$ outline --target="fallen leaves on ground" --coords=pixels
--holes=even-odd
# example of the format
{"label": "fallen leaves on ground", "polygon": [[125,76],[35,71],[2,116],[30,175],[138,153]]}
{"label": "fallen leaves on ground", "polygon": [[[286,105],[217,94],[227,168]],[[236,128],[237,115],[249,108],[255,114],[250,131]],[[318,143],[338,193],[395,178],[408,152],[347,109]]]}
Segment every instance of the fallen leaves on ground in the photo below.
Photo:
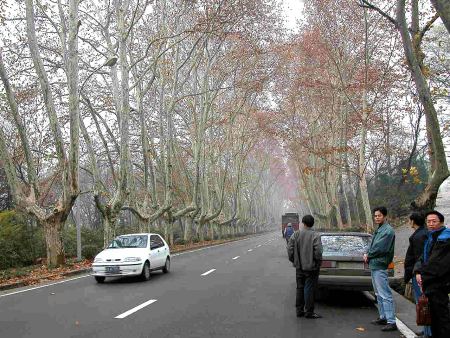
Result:
{"label": "fallen leaves on ground", "polygon": [[17,276],[4,279],[0,279],[0,286],[8,285],[18,283],[22,283],[25,285],[34,285],[39,283],[43,281],[54,280],[58,280],[63,279],[65,274],[70,272],[82,270],[90,267],[92,262],[91,260],[82,260],[84,261],[77,262],[63,266],[55,268],[49,268],[45,265],[38,265],[31,269],[28,273],[21,276]]}

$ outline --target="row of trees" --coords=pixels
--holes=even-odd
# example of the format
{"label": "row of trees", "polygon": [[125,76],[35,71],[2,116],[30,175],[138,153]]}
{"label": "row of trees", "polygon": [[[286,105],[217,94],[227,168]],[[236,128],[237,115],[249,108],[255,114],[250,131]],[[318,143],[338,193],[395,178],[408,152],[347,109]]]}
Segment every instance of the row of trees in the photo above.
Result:
{"label": "row of trees", "polygon": [[305,21],[300,32],[289,43],[280,45],[279,75],[276,86],[277,100],[283,112],[268,131],[288,130],[295,138],[279,135],[298,170],[300,186],[309,209],[325,224],[338,226],[366,224],[368,229],[372,229],[371,208],[375,202],[386,204],[397,215],[412,209],[434,209],[438,188],[449,175],[443,143],[443,131],[448,133],[449,119],[444,110],[448,109],[449,69],[449,31],[439,22],[448,20],[448,6],[438,6],[439,1],[425,4],[415,0],[409,2],[409,8],[400,0],[394,5],[389,1],[359,1],[305,0]]}
{"label": "row of trees", "polygon": [[290,200],[298,211],[314,213],[321,225],[338,227],[366,225],[371,230],[371,205],[381,202],[400,215],[411,207],[422,210],[434,207],[437,191],[449,174],[442,138],[448,131],[449,48],[448,7],[441,0],[426,2],[398,0],[394,6],[390,1],[307,0],[298,35],[284,36],[278,0],[155,0],[45,0],[8,1],[0,5],[0,28],[4,40],[0,55],[0,117],[3,122],[0,129],[0,193],[3,200],[32,216],[44,229],[49,264],[59,265],[65,261],[61,233],[67,219],[103,230],[105,244],[116,235],[118,224],[133,224],[139,232],[157,228],[173,244],[176,234],[183,241],[262,230],[278,223]]}
{"label": "row of trees", "polygon": [[0,72],[4,93],[1,112],[3,121],[0,131],[0,154],[15,206],[36,218],[45,231],[48,263],[56,266],[65,262],[61,230],[80,194],[90,195],[101,217],[105,245],[115,235],[118,218],[125,212],[131,213],[143,232],[155,224],[161,225],[169,242],[173,242],[174,224],[181,224],[184,240],[198,236],[263,230],[282,212],[282,193],[275,182],[278,172],[269,160],[270,148],[263,145],[257,130],[257,113],[264,103],[264,88],[269,76],[270,62],[266,50],[278,33],[280,21],[275,1],[142,1],[138,0],[94,1],[26,1],[18,3],[11,2],[2,27],[5,45],[0,52]]}

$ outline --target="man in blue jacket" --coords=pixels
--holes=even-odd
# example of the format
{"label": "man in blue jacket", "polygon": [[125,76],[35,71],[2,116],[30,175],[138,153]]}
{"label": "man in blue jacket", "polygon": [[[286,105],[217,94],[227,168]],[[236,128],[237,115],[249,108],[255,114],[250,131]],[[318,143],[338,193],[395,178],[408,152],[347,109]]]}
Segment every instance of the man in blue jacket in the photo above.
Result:
{"label": "man in blue jacket", "polygon": [[394,254],[395,237],[395,233],[392,227],[387,221],[387,209],[384,207],[378,207],[373,210],[375,224],[379,226],[374,233],[372,239],[368,252],[364,257],[365,262],[368,263],[371,271],[372,282],[378,305],[379,318],[371,322],[376,325],[383,325],[381,331],[393,331],[397,330],[393,297],[389,284],[388,277],[388,265],[392,262]]}
{"label": "man in blue jacket", "polygon": [[450,230],[444,226],[444,217],[439,211],[431,211],[426,214],[426,223],[428,231],[428,237],[425,243],[423,254],[414,267],[414,271],[418,283],[427,297],[429,301],[431,316],[431,329],[433,338],[446,338],[450,337],[450,315],[448,305],[449,305],[450,281]]}

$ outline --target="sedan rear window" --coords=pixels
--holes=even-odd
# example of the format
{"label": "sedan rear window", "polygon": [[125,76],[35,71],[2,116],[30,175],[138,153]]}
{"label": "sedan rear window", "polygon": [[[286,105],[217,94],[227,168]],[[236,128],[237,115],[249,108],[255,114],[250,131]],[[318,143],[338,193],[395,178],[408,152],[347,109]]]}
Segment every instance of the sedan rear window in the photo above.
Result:
{"label": "sedan rear window", "polygon": [[370,236],[344,235],[322,235],[321,240],[323,248],[323,255],[341,256],[345,256],[358,254],[362,254],[367,252],[370,241]]}
{"label": "sedan rear window", "polygon": [[143,235],[141,236],[121,236],[116,238],[109,244],[108,248],[147,248],[148,236]]}

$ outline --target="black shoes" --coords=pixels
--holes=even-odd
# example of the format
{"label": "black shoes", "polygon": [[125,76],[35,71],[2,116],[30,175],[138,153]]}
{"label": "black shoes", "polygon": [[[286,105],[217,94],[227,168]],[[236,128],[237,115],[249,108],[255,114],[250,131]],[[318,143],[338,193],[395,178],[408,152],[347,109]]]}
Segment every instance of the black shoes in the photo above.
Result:
{"label": "black shoes", "polygon": [[380,330],[387,332],[388,331],[396,331],[397,329],[397,327],[395,323],[390,323],[386,325]]}
{"label": "black shoes", "polygon": [[375,320],[371,321],[371,324],[378,325],[387,325],[387,320],[383,318],[378,318]]}
{"label": "black shoes", "polygon": [[322,316],[316,313],[307,313],[309,314],[305,314],[305,318],[311,319],[315,319],[322,318]]}
{"label": "black shoes", "polygon": [[297,311],[296,314],[297,317],[304,317],[308,319],[315,319],[322,318],[322,316],[316,313],[306,313],[302,311]]}

